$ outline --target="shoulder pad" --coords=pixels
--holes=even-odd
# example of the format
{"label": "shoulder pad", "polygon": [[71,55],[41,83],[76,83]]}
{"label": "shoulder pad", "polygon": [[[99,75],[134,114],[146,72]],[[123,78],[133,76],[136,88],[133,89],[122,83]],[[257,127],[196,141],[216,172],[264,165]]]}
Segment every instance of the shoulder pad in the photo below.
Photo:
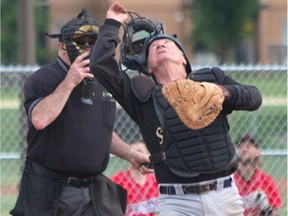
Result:
{"label": "shoulder pad", "polygon": [[214,75],[216,79],[219,84],[223,84],[223,82],[225,78],[225,74],[223,70],[217,67],[213,67],[211,70]]}
{"label": "shoulder pad", "polygon": [[211,75],[211,69],[209,68],[201,68],[201,69],[194,71],[193,72],[189,74],[189,78],[193,80],[194,81],[200,82],[203,81],[208,81],[206,82],[214,81],[213,77],[211,77],[212,73]]}
{"label": "shoulder pad", "polygon": [[150,97],[153,90],[156,85],[154,81],[149,78],[148,77],[139,75],[131,78],[131,84],[132,90],[138,99],[142,102],[143,102],[147,101]]}
{"label": "shoulder pad", "polygon": [[198,70],[194,71],[193,72],[189,74],[189,79],[191,79],[194,81],[201,82],[206,81],[204,82],[209,82],[218,84],[222,84],[224,80],[225,76],[224,71],[217,67],[213,67],[212,69],[210,68],[202,68]]}

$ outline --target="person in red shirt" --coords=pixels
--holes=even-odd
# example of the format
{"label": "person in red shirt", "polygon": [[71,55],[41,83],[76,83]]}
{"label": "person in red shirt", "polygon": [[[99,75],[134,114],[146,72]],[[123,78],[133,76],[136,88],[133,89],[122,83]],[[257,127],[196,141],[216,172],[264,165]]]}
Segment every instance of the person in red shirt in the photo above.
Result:
{"label": "person in red shirt", "polygon": [[237,146],[238,152],[238,169],[236,173],[235,171],[234,177],[236,185],[238,188],[239,192],[243,199],[245,211],[243,216],[254,216],[259,215],[272,216],[276,215],[278,210],[282,205],[282,201],[279,195],[276,187],[274,181],[271,176],[264,172],[260,169],[261,163],[261,151],[257,140],[251,134],[247,133],[239,139]]}
{"label": "person in red shirt", "polygon": [[[158,189],[158,185],[155,178],[154,174],[150,174],[142,175],[138,170],[131,166],[130,168],[121,171],[111,176],[111,178],[114,182],[118,184],[127,190],[127,201],[126,216],[154,216],[155,206],[155,202],[159,195]],[[149,153],[144,143],[142,142],[131,143],[131,147],[137,151],[144,153],[149,154]]]}

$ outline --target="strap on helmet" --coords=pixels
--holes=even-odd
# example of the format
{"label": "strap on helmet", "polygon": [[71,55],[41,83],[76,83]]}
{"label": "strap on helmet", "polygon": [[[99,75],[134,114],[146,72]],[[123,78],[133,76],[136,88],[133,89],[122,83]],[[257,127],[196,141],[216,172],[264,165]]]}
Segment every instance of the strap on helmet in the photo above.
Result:
{"label": "strap on helmet", "polygon": [[[136,70],[145,74],[148,75],[150,74],[147,71],[147,65],[145,55],[145,47],[149,38],[156,35],[164,33],[163,24],[159,23],[152,22],[151,20],[146,17],[140,17],[137,13],[133,12],[128,12],[131,18],[129,22],[123,26],[124,28],[124,34],[122,39],[121,48],[120,47],[121,54],[119,63],[120,65],[120,69],[124,72],[128,70],[128,69],[132,70]],[[126,68],[122,69],[123,64]]]}

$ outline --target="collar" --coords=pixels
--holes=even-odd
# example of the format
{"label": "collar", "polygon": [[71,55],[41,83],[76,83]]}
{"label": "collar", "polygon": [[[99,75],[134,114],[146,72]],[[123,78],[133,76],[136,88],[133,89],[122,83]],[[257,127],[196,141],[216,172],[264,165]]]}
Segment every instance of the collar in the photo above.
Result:
{"label": "collar", "polygon": [[66,73],[68,73],[68,71],[70,68],[70,66],[65,63],[61,58],[59,55],[56,60],[57,62]]}

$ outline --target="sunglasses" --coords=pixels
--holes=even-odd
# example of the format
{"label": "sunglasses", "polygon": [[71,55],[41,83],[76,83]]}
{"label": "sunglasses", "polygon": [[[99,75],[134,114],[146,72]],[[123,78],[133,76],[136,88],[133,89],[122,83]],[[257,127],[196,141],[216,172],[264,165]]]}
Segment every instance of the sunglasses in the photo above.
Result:
{"label": "sunglasses", "polygon": [[95,35],[86,36],[88,35],[84,36],[82,36],[74,38],[73,41],[74,42],[79,46],[85,46],[89,45],[90,46],[94,45],[97,39],[97,36]]}
{"label": "sunglasses", "polygon": [[238,163],[240,163],[244,165],[245,166],[247,166],[253,164],[253,163],[255,160],[251,158],[249,158],[245,160],[241,159],[243,158],[238,158]]}

